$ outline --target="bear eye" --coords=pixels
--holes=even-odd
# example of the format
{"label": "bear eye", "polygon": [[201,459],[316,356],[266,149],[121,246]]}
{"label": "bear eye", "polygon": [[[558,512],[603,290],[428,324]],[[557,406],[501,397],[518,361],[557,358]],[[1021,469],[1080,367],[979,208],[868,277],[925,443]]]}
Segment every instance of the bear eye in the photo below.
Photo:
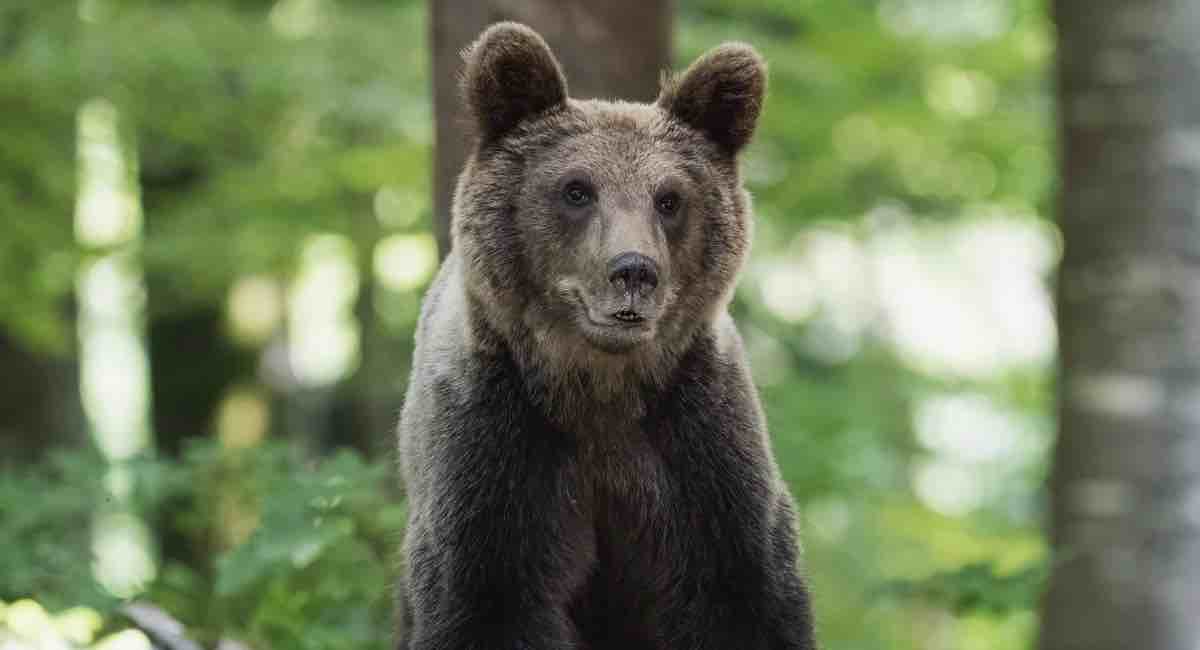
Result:
{"label": "bear eye", "polygon": [[656,200],[656,208],[661,215],[669,217],[674,215],[678,212],[681,202],[679,195],[673,192],[669,192],[659,196]]}
{"label": "bear eye", "polygon": [[591,203],[593,199],[593,195],[591,189],[583,183],[575,181],[567,184],[563,191],[563,198],[566,203],[573,207],[583,207]]}

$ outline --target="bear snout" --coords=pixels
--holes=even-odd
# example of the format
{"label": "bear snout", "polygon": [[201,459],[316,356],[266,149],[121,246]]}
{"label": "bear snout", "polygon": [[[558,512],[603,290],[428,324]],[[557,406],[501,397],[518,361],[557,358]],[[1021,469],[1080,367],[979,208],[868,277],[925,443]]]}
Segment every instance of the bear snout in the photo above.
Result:
{"label": "bear snout", "polygon": [[659,281],[658,265],[651,257],[635,252],[624,252],[613,257],[607,265],[609,282],[615,287],[627,294],[640,297],[645,297],[657,288]]}

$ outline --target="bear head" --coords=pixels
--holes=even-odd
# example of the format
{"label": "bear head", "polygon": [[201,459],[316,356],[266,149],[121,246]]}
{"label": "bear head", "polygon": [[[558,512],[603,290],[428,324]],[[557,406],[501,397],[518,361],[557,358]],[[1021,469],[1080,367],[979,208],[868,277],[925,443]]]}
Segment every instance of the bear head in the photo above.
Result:
{"label": "bear head", "polygon": [[477,142],[456,187],[453,218],[453,245],[461,257],[467,292],[493,330],[522,356],[538,364],[591,372],[605,366],[621,370],[636,366],[661,376],[701,329],[724,311],[749,246],[751,209],[737,170],[737,155],[752,137],[767,85],[765,63],[750,46],[727,43],[708,52],[677,77],[666,77],[654,104],[569,99],[565,74],[544,40],[533,30],[513,22],[493,25],[466,51],[461,86]]}

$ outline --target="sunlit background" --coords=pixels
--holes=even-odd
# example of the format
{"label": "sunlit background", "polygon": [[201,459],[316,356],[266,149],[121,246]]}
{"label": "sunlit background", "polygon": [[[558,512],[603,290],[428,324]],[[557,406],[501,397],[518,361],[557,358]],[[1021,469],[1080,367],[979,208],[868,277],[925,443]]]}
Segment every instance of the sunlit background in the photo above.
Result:
{"label": "sunlit background", "polygon": [[[253,648],[387,648],[391,576],[403,521],[403,499],[394,478],[393,424],[401,403],[420,298],[439,260],[431,224],[433,121],[425,3],[359,0],[81,0],[75,3],[9,0],[0,10],[0,362],[9,383],[0,390],[0,648],[149,647],[115,609],[131,597],[161,606],[205,642],[237,638]],[[1042,490],[1051,432],[1051,365],[1056,342],[1049,284],[1062,248],[1048,208],[1054,186],[1048,70],[1053,45],[1044,6],[1036,0],[679,0],[674,30],[676,66],[725,39],[751,41],[771,63],[771,88],[760,132],[742,163],[758,214],[753,254],[733,305],[769,415],[776,452],[799,503],[806,569],[814,589],[820,636],[828,649],[1002,649],[1028,646],[1045,562]]]}

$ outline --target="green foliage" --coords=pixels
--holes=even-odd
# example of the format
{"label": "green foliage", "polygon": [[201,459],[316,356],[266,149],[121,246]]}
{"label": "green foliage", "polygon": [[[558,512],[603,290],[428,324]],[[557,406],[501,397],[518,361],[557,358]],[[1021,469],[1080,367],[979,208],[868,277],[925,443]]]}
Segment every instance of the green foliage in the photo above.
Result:
{"label": "green foliage", "polygon": [[75,186],[74,163],[74,116],[80,100],[82,83],[72,42],[74,36],[74,3],[43,3],[36,0],[14,0],[0,5],[0,113],[6,117],[0,121],[0,277],[0,322],[38,349],[64,349],[71,337],[64,321],[64,300],[72,286],[74,257],[71,218]]}
{"label": "green foliage", "polygon": [[880,595],[904,598],[919,597],[929,602],[947,607],[957,614],[983,613],[1001,615],[1027,610],[1037,602],[1048,577],[1048,564],[1039,562],[1012,573],[1000,573],[994,565],[989,563],[972,563],[952,571],[940,572],[919,580],[897,580],[885,585]]}
{"label": "green foliage", "polygon": [[[227,620],[244,628],[247,639],[261,639],[265,647],[313,648],[381,647],[381,630],[389,630],[390,587],[404,509],[388,502],[389,463],[366,465],[355,453],[343,450],[306,471],[279,448],[262,458],[239,459],[251,463],[233,470],[254,479],[250,492],[259,495],[259,525],[246,541],[217,557],[214,590]],[[238,619],[249,611],[244,622]]]}
{"label": "green foliage", "polygon": [[[320,461],[305,460],[296,450],[280,444],[233,452],[208,444],[194,445],[181,461],[137,461],[127,467],[135,486],[129,504],[138,515],[163,522],[159,532],[175,540],[156,579],[145,587],[143,597],[164,607],[202,639],[240,638],[256,647],[306,650],[387,648],[390,631],[391,584],[405,511],[392,491],[389,463],[368,464],[348,449]],[[0,538],[6,549],[0,556],[0,600],[34,597],[54,609],[83,603],[109,613],[120,602],[97,584],[91,573],[92,554],[83,535],[97,508],[111,507],[112,497],[100,480],[106,469],[93,455],[56,452],[51,463],[27,472],[6,474],[0,483]],[[179,553],[179,549],[211,549],[197,556]]]}
{"label": "green foliage", "polygon": [[86,526],[97,504],[96,495],[102,492],[103,465],[97,455],[61,452],[52,454],[43,465],[0,472],[0,549],[0,600],[11,600],[35,594],[46,604],[56,609],[77,605],[111,606],[114,600],[92,580],[89,540],[78,534],[79,527]]}
{"label": "green foliage", "polygon": [[[170,513],[183,530],[206,540],[234,537],[233,545],[218,552],[212,566],[197,569],[180,564],[167,564],[162,587],[148,591],[152,600],[170,605],[181,618],[211,633],[220,631],[259,646],[309,649],[386,647],[390,604],[390,585],[404,509],[389,500],[393,495],[388,463],[366,464],[355,453],[345,450],[319,462],[303,460],[294,449],[276,445],[230,455],[214,446],[197,446],[188,453],[183,468],[195,490],[188,500],[196,510]],[[245,528],[248,518],[254,530],[247,536],[231,528]]]}

